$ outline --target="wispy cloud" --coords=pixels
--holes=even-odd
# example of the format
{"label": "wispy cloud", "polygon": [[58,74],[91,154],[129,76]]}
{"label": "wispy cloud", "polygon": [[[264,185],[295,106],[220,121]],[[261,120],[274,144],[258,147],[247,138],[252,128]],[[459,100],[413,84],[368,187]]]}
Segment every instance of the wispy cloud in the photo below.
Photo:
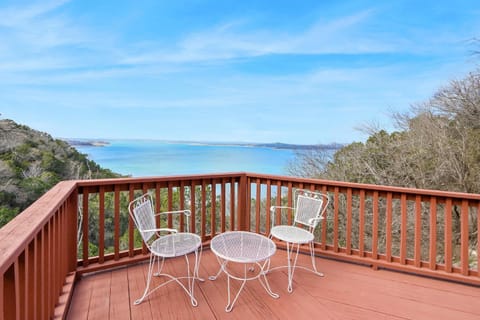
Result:
{"label": "wispy cloud", "polygon": [[3,17],[0,20],[0,26],[12,28],[23,28],[31,22],[51,12],[60,7],[71,0],[53,0],[51,1],[39,1],[35,3],[29,5],[23,6],[15,6],[3,8],[0,8],[0,17]]}
{"label": "wispy cloud", "polygon": [[[223,11],[212,15],[191,17],[187,25],[143,12],[145,3],[109,3],[121,7],[117,20],[111,18],[94,2],[85,3],[78,1],[37,1],[30,5],[18,4],[0,8],[0,107],[5,114],[30,106],[43,108],[72,117],[79,117],[72,110],[82,109],[81,116],[87,118],[98,110],[120,119],[123,114],[137,112],[160,118],[167,114],[179,121],[202,121],[211,131],[210,136],[233,129],[236,140],[248,135],[263,134],[270,140],[287,140],[273,137],[283,135],[273,130],[264,130],[267,124],[282,125],[283,129],[296,121],[303,130],[282,133],[291,140],[305,130],[312,132],[338,121],[338,114],[345,115],[341,125],[356,124],[369,115],[373,118],[388,107],[404,106],[428,96],[453,73],[462,71],[460,46],[449,45],[473,33],[480,24],[471,12],[461,25],[449,21],[440,24],[436,18],[428,20],[424,12],[404,11],[407,16],[392,22],[385,17],[397,16],[397,7],[405,8],[409,3],[349,4],[324,12],[322,1],[315,10],[304,12],[286,23],[277,17],[285,17],[283,10],[276,7],[267,13],[258,12],[254,15],[247,15],[248,10],[223,15]],[[348,130],[333,128],[324,132],[331,135]],[[120,28],[109,26],[108,19],[116,20]],[[130,122],[127,117],[117,128],[123,128]],[[78,123],[78,130],[85,130],[85,123]],[[446,10],[457,5],[444,4]],[[131,5],[137,10],[132,18]]]}
{"label": "wispy cloud", "polygon": [[0,25],[3,26],[1,34],[4,39],[4,45],[9,45],[3,53],[9,55],[43,53],[45,50],[62,46],[72,45],[80,43],[85,40],[82,34],[67,17],[57,11],[68,1],[45,1],[26,6],[18,7],[0,8]]}
{"label": "wispy cloud", "polygon": [[323,17],[319,18],[315,23],[302,33],[297,35],[290,35],[287,41],[281,41],[285,43],[284,50],[286,53],[307,54],[357,54],[387,52],[392,50],[391,46],[385,39],[372,37],[372,35],[366,34],[362,34],[361,30],[365,30],[364,26],[374,17],[375,13],[374,9],[369,9],[352,14],[335,18],[330,20]]}
{"label": "wispy cloud", "polygon": [[312,25],[298,32],[291,32],[267,29],[252,28],[247,21],[237,21],[229,22],[204,30],[192,33],[179,40],[171,47],[159,48],[152,44],[152,48],[143,48],[146,52],[124,58],[123,63],[152,63],[171,62],[182,63],[245,58],[276,54],[327,54],[336,53],[340,54],[388,52],[392,50],[392,46],[381,39],[374,40],[368,35],[362,39],[357,38],[353,39],[361,25],[373,15],[372,9],[330,20],[322,18]]}
{"label": "wispy cloud", "polygon": [[433,29],[420,29],[414,26],[401,26],[391,27],[388,20],[383,19],[383,8],[370,8],[349,14],[333,17],[319,16],[316,21],[295,32],[281,29],[256,27],[253,20],[243,20],[231,21],[188,34],[167,47],[153,43],[135,52],[127,52],[121,63],[134,64],[185,63],[225,61],[238,59],[253,58],[261,56],[284,54],[293,55],[314,55],[337,54],[353,55],[368,54],[409,54],[440,53],[450,49],[446,45],[458,40],[458,35],[449,30]]}
{"label": "wispy cloud", "polygon": [[[160,40],[146,42],[133,39],[126,45],[125,40],[118,39],[113,30],[94,30],[89,26],[80,23],[61,9],[68,1],[41,2],[25,7],[0,8],[0,16],[6,17],[3,21],[4,29],[0,34],[4,41],[0,45],[0,72],[15,73],[26,73],[24,77],[14,75],[18,81],[25,77],[27,82],[42,81],[49,83],[60,81],[74,82],[97,78],[101,79],[136,75],[163,74],[182,72],[199,64],[227,64],[242,59],[253,59],[260,56],[279,55],[306,55],[345,54],[350,55],[404,52],[420,46],[416,40],[407,40],[386,31],[381,32],[374,28],[376,21],[381,14],[381,10],[371,8],[348,14],[330,17],[320,16],[310,24],[293,32],[286,29],[256,26],[254,20],[245,18],[229,21],[198,30],[191,30],[181,36],[167,42]],[[47,76],[39,74],[41,70],[54,73]],[[34,80],[29,72],[36,72]],[[56,72],[63,70],[63,75]]]}
{"label": "wispy cloud", "polygon": [[79,24],[74,17],[65,12],[64,7],[68,4],[69,0],[60,0],[58,1],[41,1],[28,5],[22,5],[0,8],[0,57],[0,72],[26,72],[30,71],[37,72],[43,70],[47,72],[64,69],[68,72],[73,68],[86,67],[96,67],[92,62],[103,60],[109,61],[107,56],[99,57],[98,53],[103,50],[109,51],[111,49],[104,46],[110,39],[100,32],[94,32],[87,26]]}

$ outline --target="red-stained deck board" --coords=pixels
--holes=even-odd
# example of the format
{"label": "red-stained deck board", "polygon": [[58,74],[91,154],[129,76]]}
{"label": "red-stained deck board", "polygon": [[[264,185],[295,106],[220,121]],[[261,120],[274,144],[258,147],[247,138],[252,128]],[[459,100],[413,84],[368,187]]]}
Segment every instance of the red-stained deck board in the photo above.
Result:
{"label": "red-stained deck board", "polygon": [[112,319],[129,319],[131,305],[130,301],[129,292],[128,272],[111,272],[110,300],[109,313],[109,317]]}
{"label": "red-stained deck board", "polygon": [[[200,276],[205,278],[205,282],[197,282],[195,292],[198,303],[198,307],[192,307],[189,298],[177,284],[169,284],[155,292],[140,305],[134,306],[132,302],[141,296],[145,287],[145,280],[148,264],[139,264],[123,268],[85,276],[76,284],[68,319],[260,319],[302,319],[306,318],[341,319],[480,319],[480,288],[385,270],[374,270],[368,267],[324,259],[317,258],[317,268],[326,274],[322,278],[299,269],[295,274],[292,294],[287,293],[287,277],[285,268],[269,273],[268,279],[273,291],[281,295],[279,299],[274,299],[268,295],[258,281],[248,281],[230,314],[224,311],[227,298],[227,288],[226,275],[221,275],[215,282],[207,279],[218,271],[218,261],[208,248],[203,254],[200,271]],[[185,259],[168,260],[165,268],[170,272],[185,272]],[[272,266],[285,264],[286,255],[283,250],[278,250],[272,260]],[[298,263],[305,264],[310,263],[309,256],[301,255]],[[232,296],[236,293],[240,284],[234,280],[232,284]]]}
{"label": "red-stained deck board", "polygon": [[71,303],[70,309],[68,314],[69,316],[68,318],[73,320],[80,319],[88,319],[88,313],[90,304],[92,289],[96,285],[95,276],[89,277],[84,277],[79,281],[75,284],[74,293],[72,297],[74,303]]}
{"label": "red-stained deck board", "polygon": [[89,318],[94,319],[101,319],[110,318],[109,309],[110,309],[111,291],[111,272],[103,273],[97,275],[95,284],[91,291],[91,297],[89,309]]}
{"label": "red-stained deck board", "polygon": [[[148,300],[141,304],[137,305],[133,305],[134,301],[142,296],[145,286],[145,278],[146,280],[145,271],[148,265],[138,265],[127,268],[128,272],[128,284],[130,301],[131,309],[131,319],[153,319],[152,312],[150,305],[150,301]],[[122,270],[111,271],[114,272],[122,272]]]}

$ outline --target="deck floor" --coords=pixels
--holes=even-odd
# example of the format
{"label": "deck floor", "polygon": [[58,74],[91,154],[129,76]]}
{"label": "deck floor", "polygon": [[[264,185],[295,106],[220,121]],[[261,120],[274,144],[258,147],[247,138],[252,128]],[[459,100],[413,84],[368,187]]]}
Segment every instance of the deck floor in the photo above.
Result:
{"label": "deck floor", "polygon": [[[286,269],[275,271],[268,275],[272,290],[280,295],[280,299],[273,299],[267,294],[258,281],[248,281],[232,311],[228,314],[224,310],[227,299],[227,285],[226,276],[222,275],[215,281],[206,280],[196,286],[195,294],[198,301],[198,307],[192,307],[189,298],[177,284],[171,283],[159,289],[140,305],[134,306],[133,301],[140,297],[143,292],[148,264],[144,263],[85,276],[76,284],[69,313],[68,319],[253,319],[371,319],[480,319],[480,288],[454,283],[383,270],[374,270],[368,267],[319,258],[317,258],[317,266],[326,276],[322,278],[302,270],[297,270],[294,279],[294,291],[290,294],[286,291],[287,281]],[[218,271],[218,263],[213,253],[207,249],[203,254],[199,276],[207,278]],[[174,259],[167,262],[166,267],[170,270],[184,270],[184,259]],[[286,253],[279,249],[272,260],[272,266],[285,264]],[[300,263],[308,264],[309,256],[300,256]],[[234,288],[239,289],[238,283],[234,283]]]}

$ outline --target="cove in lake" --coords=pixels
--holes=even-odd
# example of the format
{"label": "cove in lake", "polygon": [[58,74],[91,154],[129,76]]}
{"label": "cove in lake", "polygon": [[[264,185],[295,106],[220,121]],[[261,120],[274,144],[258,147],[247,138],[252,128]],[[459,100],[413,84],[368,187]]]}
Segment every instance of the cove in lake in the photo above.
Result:
{"label": "cove in lake", "polygon": [[87,154],[89,158],[103,167],[124,175],[130,175],[135,177],[146,176],[154,176],[234,172],[248,172],[265,174],[288,175],[287,168],[288,164],[295,159],[295,150],[289,149],[278,149],[265,147],[234,145],[223,144],[219,145],[212,144],[178,143],[149,140],[101,140],[109,143],[102,146],[80,145],[74,147],[81,153]]}

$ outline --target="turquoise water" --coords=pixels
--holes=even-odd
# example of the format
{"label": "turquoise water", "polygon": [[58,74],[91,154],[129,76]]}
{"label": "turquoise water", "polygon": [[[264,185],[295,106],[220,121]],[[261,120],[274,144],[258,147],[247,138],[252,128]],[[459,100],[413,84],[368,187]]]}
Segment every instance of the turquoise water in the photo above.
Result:
{"label": "turquoise water", "polygon": [[88,155],[90,159],[96,162],[103,167],[124,175],[131,175],[135,177],[146,176],[196,174],[232,172],[247,172],[284,175],[288,174],[286,169],[289,162],[295,158],[295,150],[242,146],[171,143],[160,141],[126,140],[107,140],[110,144],[104,147],[82,146],[74,146],[80,152]]}

